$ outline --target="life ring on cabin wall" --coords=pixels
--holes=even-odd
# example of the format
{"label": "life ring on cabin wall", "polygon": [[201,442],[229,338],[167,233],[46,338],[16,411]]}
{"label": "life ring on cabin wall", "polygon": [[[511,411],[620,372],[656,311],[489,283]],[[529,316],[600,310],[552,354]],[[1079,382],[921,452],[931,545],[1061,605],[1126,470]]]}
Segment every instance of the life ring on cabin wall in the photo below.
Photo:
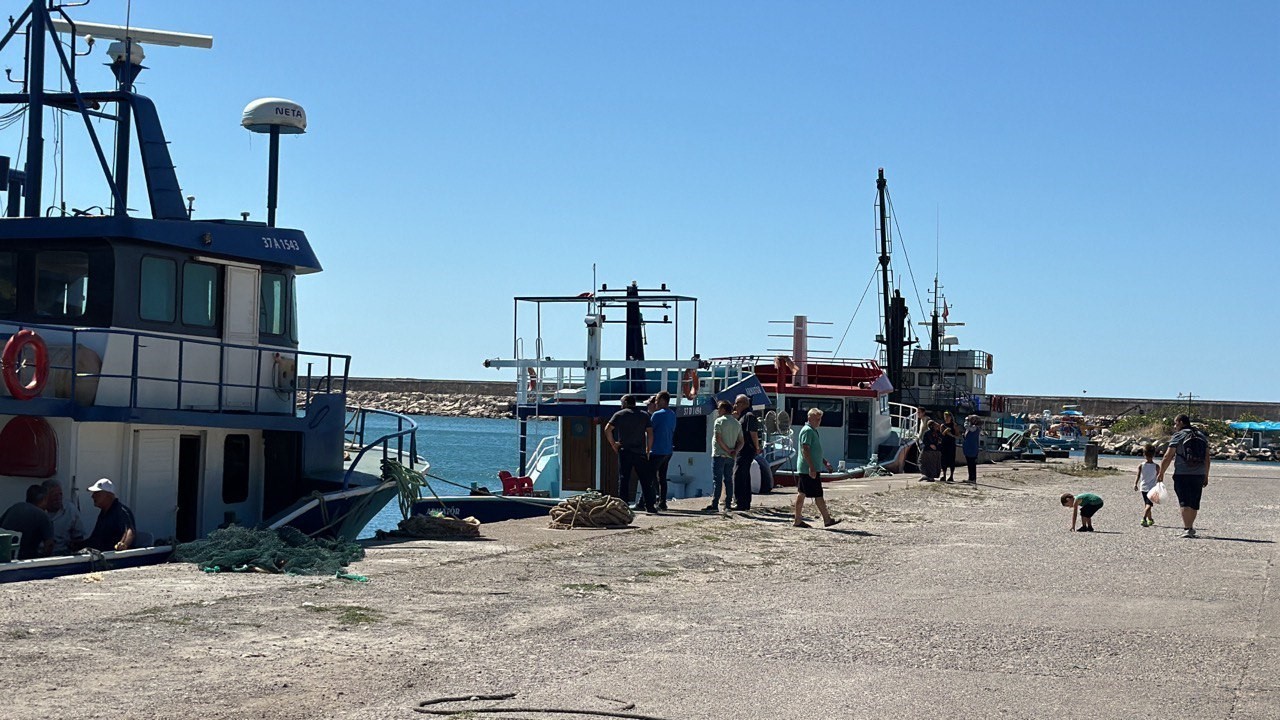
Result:
{"label": "life ring on cabin wall", "polygon": [[693,369],[687,369],[683,376],[682,389],[683,395],[688,399],[692,400],[697,397],[698,383],[698,378],[697,371]]}
{"label": "life ring on cabin wall", "polygon": [[[48,349],[43,339],[32,329],[22,329],[9,338],[0,357],[0,369],[2,369],[4,383],[11,396],[19,400],[30,400],[40,395],[48,379],[49,369]],[[34,356],[32,379],[24,386],[21,382],[20,373],[23,364],[21,360],[22,353],[28,346],[32,349]]]}

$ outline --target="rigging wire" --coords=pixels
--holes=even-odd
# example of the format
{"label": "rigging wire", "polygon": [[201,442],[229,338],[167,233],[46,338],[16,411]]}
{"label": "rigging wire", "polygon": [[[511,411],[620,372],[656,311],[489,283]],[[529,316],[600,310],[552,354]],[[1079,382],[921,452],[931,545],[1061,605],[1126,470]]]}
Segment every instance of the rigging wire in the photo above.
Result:
{"label": "rigging wire", "polygon": [[918,284],[914,276],[914,273],[904,239],[899,226],[891,197],[886,188],[886,196],[889,207],[889,213],[899,240],[912,282],[914,292],[921,314],[921,318],[925,318],[929,316],[924,312],[924,306],[919,294]]}
{"label": "rigging wire", "polygon": [[878,268],[873,268],[866,287],[840,339],[832,356],[838,356],[841,348],[845,340],[853,322],[857,315],[878,273]]}

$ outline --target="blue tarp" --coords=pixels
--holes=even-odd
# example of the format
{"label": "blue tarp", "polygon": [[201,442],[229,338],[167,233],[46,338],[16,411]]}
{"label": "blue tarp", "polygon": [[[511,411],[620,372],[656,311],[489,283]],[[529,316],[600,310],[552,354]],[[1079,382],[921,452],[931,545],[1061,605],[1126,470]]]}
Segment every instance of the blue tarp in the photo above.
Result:
{"label": "blue tarp", "polygon": [[1274,421],[1263,421],[1261,422],[1236,422],[1230,423],[1230,427],[1235,430],[1258,431],[1280,431],[1280,422]]}

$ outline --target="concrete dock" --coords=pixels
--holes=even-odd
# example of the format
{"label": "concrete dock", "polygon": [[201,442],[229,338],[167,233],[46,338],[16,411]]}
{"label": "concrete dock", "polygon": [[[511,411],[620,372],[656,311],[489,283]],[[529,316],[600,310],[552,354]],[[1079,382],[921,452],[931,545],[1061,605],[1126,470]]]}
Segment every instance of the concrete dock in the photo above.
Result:
{"label": "concrete dock", "polygon": [[[447,696],[515,694],[511,699],[433,704],[429,709],[528,708],[461,717],[572,718],[535,710],[580,709],[670,720],[820,718],[1280,718],[1280,605],[1276,564],[1280,525],[1280,466],[1252,464],[1215,465],[1195,541],[1178,537],[1175,507],[1157,506],[1157,527],[1140,528],[1141,501],[1133,489],[1134,462],[1104,457],[1121,472],[1093,479],[1066,475],[1054,464],[984,466],[978,487],[915,483],[912,477],[847,482],[827,488],[832,507],[846,522],[830,530],[792,528],[787,513],[790,491],[757,497],[755,513],[729,517],[696,515],[697,501],[659,517],[640,516],[633,531],[552,531],[539,519],[486,526],[478,542],[418,542],[373,546],[353,571],[370,577],[367,585],[325,578],[201,573],[191,565],[172,565],[0,587],[0,646],[10,699],[0,715],[11,718],[410,718],[420,702]],[[1094,490],[1107,501],[1091,534],[1069,532],[1060,492]]]}

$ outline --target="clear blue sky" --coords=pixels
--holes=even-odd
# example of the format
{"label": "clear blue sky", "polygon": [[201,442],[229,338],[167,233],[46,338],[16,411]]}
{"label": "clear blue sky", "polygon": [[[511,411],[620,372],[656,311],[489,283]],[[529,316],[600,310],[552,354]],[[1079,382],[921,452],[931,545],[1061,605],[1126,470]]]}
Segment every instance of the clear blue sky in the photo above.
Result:
{"label": "clear blue sky", "polygon": [[[1171,398],[1184,391],[1211,398],[1280,401],[1276,300],[1280,231],[1280,5],[1275,2],[917,2],[913,3],[281,2],[134,0],[134,25],[215,35],[214,50],[151,48],[139,89],[159,102],[185,193],[197,195],[197,216],[264,215],[266,143],[238,127],[239,111],[255,96],[285,96],[307,107],[310,131],[283,143],[280,222],[305,229],[327,270],[300,280],[303,347],[354,354],[356,375],[499,379],[481,360],[511,354],[511,295],[588,291],[594,262],[604,283],[667,284],[700,299],[702,355],[752,354],[771,346],[766,321],[804,314],[845,327],[874,266],[873,205],[876,168],[885,167],[902,234],[894,266],[906,277],[905,246],[923,297],[938,258],[962,344],[995,354],[992,392]],[[872,356],[876,321],[874,289],[850,330],[843,354]],[[107,199],[88,168],[67,178],[71,205]],[[79,19],[123,23],[124,1],[94,0]],[[581,355],[580,318],[568,317],[556,355]],[[103,88],[107,71],[89,67],[82,76]],[[908,276],[903,291],[920,315]]]}

